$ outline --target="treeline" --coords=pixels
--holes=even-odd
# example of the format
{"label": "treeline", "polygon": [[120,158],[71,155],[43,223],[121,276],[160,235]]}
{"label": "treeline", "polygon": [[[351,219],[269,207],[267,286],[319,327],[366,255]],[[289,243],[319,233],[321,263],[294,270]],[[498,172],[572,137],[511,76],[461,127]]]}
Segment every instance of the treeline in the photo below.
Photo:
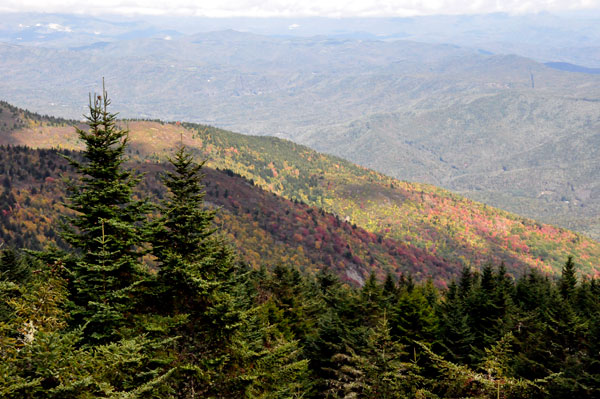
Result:
{"label": "treeline", "polygon": [[459,280],[442,291],[429,282],[415,284],[409,274],[396,280],[390,273],[382,283],[373,274],[360,289],[349,287],[328,269],[312,275],[302,273],[292,264],[272,265],[272,270],[253,269],[238,261],[215,227],[215,211],[204,206],[201,165],[183,148],[176,152],[162,181],[169,192],[158,206],[133,192],[141,177],[123,167],[128,133],[117,128],[105,93],[90,104],[89,131],[77,130],[86,147],[82,158],[68,158],[79,177],[70,181],[61,236],[67,249],[50,248],[40,251],[3,249],[0,256],[0,397],[14,398],[473,398],[599,397],[600,287],[596,279],[577,281],[574,262],[569,258],[558,281],[533,271],[514,280],[501,265],[484,267],[480,273],[465,268]]}
{"label": "treeline", "polygon": [[5,101],[0,100],[0,132],[4,131],[8,131],[21,128],[26,127],[28,121],[35,121],[39,123],[43,122],[50,126],[72,125],[78,122],[48,115],[42,115],[18,108]]}
{"label": "treeline", "polygon": [[[205,397],[408,398],[412,397],[545,398],[599,397],[598,347],[600,340],[600,288],[595,280],[576,282],[572,262],[566,263],[562,278],[555,282],[533,271],[515,281],[500,269],[486,267],[481,274],[464,270],[462,278],[443,292],[428,283],[416,284],[406,277],[396,281],[390,276],[381,284],[372,276],[360,290],[343,285],[337,276],[326,271],[310,277],[287,265],[268,270],[249,270],[238,264],[222,276],[193,285],[189,281],[202,274],[202,268],[163,269],[156,275],[146,273],[120,299],[121,312],[94,309],[83,317],[71,301],[80,302],[80,294],[71,294],[68,265],[55,262],[50,264],[5,249],[0,262],[2,272],[0,317],[2,329],[2,396],[18,398],[51,397],[121,397],[125,392],[132,397]],[[212,259],[227,259],[227,249],[215,247],[221,254]],[[207,267],[206,254],[199,256]],[[108,300],[94,304],[107,306]]]}

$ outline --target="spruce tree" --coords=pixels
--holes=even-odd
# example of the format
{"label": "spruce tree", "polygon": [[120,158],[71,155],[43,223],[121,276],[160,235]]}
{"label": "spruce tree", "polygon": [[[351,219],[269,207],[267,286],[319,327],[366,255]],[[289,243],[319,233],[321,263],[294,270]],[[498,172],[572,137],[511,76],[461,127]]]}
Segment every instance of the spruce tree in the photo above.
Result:
{"label": "spruce tree", "polygon": [[474,277],[470,267],[464,266],[462,270],[458,285],[458,292],[461,298],[464,298],[469,295],[474,282]]}
{"label": "spruce tree", "polygon": [[192,155],[182,146],[170,160],[173,170],[166,173],[162,179],[170,194],[160,208],[162,216],[152,223],[151,231],[152,253],[157,257],[159,264],[159,280],[162,286],[171,292],[166,293],[169,297],[164,305],[170,309],[189,305],[187,296],[197,293],[197,277],[213,280],[226,280],[232,271],[233,264],[230,251],[226,249],[225,245],[214,238],[215,229],[213,225],[215,211],[205,209],[203,199],[205,194],[201,183],[202,175],[201,170],[203,163],[194,163]]}
{"label": "spruce tree", "polygon": [[77,129],[77,134],[85,146],[82,161],[71,158],[67,158],[79,175],[79,179],[68,181],[68,200],[66,205],[77,214],[68,218],[61,236],[76,250],[75,257],[68,263],[74,278],[72,282],[72,299],[77,307],[72,315],[74,324],[86,324],[86,336],[101,340],[115,338],[118,330],[123,324],[125,314],[132,303],[132,287],[146,272],[140,261],[143,225],[150,206],[145,200],[134,200],[133,189],[141,179],[123,167],[125,149],[128,139],[128,131],[119,128],[116,123],[116,114],[108,112],[110,101],[104,88],[101,95],[90,97],[87,121],[88,129]]}
{"label": "spruce tree", "polygon": [[180,148],[170,161],[172,169],[163,176],[163,181],[169,190],[169,195],[160,208],[161,216],[151,223],[150,234],[153,254],[157,259],[159,269],[154,292],[157,312],[165,316],[185,315],[188,321],[179,326],[177,334],[181,336],[177,350],[181,362],[179,382],[175,389],[183,392],[212,397],[234,397],[247,386],[248,381],[242,381],[235,367],[235,359],[244,356],[236,354],[233,342],[240,327],[242,313],[237,304],[234,292],[235,265],[233,252],[215,233],[213,222],[215,212],[204,208],[204,194],[201,169],[203,164],[194,162],[192,155],[184,148]]}
{"label": "spruce tree", "polygon": [[465,302],[460,296],[459,288],[454,281],[449,286],[445,299],[439,305],[439,316],[441,339],[441,343],[447,353],[447,357],[453,361],[464,363],[468,361],[472,346],[474,342],[474,335],[469,325],[468,315],[465,308]]}
{"label": "spruce tree", "polygon": [[399,291],[395,281],[391,273],[388,272],[384,281],[383,288],[383,294],[385,298],[386,304],[386,308],[389,308],[390,305],[394,303],[398,296]]}
{"label": "spruce tree", "polygon": [[409,392],[415,390],[414,381],[410,381],[408,374],[410,369],[414,369],[413,364],[401,360],[407,355],[406,348],[393,338],[391,334],[391,328],[388,322],[387,316],[384,312],[376,327],[370,330],[364,354],[368,361],[362,371],[363,371],[366,377],[366,383],[363,391],[364,397],[375,397],[383,399],[406,398]]}
{"label": "spruce tree", "polygon": [[438,321],[434,308],[428,301],[426,295],[426,286],[420,285],[410,292],[402,290],[396,303],[392,308],[390,314],[390,328],[392,336],[400,343],[404,345],[406,350],[411,354],[419,348],[415,341],[424,342],[433,342],[438,328]]}
{"label": "spruce tree", "polygon": [[374,327],[377,325],[379,316],[383,309],[385,300],[383,290],[378,282],[374,273],[371,273],[369,277],[365,282],[360,292],[360,300],[358,306],[360,314],[363,318],[363,326]]}
{"label": "spruce tree", "polygon": [[[136,398],[166,398],[168,393],[165,382],[172,372],[162,359],[156,359],[155,352],[161,349],[161,345],[141,336],[93,346],[85,344],[82,328],[69,329],[67,325],[68,315],[66,311],[68,301],[67,281],[62,277],[62,263],[46,264],[38,260],[21,256],[18,263],[34,271],[27,280],[16,282],[0,279],[0,308],[8,309],[11,317],[0,320],[0,397],[8,399],[38,398],[43,399]],[[4,266],[0,260],[0,268]]]}
{"label": "spruce tree", "polygon": [[[151,230],[152,253],[157,258],[159,265],[158,282],[162,291],[162,305],[168,312],[195,313],[200,314],[208,310],[213,304],[213,300],[225,300],[224,294],[231,289],[230,285],[235,269],[234,254],[226,244],[216,235],[213,223],[215,211],[204,208],[204,188],[201,182],[203,175],[200,171],[204,163],[195,163],[191,154],[182,146],[170,161],[174,170],[166,173],[162,180],[171,193],[160,208],[161,216],[152,223]],[[226,317],[223,313],[218,317]]]}
{"label": "spruce tree", "polygon": [[563,298],[569,300],[573,299],[575,292],[577,281],[575,270],[575,266],[573,261],[573,257],[569,256],[562,270],[562,273],[560,281],[560,292]]}

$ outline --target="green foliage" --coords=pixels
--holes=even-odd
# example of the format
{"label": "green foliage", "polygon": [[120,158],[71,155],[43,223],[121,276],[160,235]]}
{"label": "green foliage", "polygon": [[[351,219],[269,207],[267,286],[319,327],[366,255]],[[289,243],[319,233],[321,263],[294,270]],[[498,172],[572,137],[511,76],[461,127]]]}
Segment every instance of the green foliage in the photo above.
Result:
{"label": "green foliage", "polygon": [[116,115],[107,111],[110,101],[105,91],[99,96],[90,97],[88,123],[89,131],[76,129],[80,139],[85,145],[82,162],[70,157],[69,161],[79,175],[78,181],[69,181],[67,206],[77,214],[67,219],[69,224],[65,226],[62,235],[65,241],[77,251],[68,263],[73,275],[72,288],[76,309],[73,313],[73,325],[83,325],[87,339],[101,341],[118,336],[118,330],[124,323],[124,315],[131,304],[135,290],[133,286],[146,272],[139,261],[142,241],[141,223],[145,220],[149,207],[146,201],[133,200],[133,189],[140,179],[133,176],[132,172],[123,169],[124,155],[128,132],[115,127]]}
{"label": "green foliage", "polygon": [[369,333],[366,346],[364,353],[368,361],[363,366],[366,382],[362,396],[365,397],[376,397],[384,399],[400,398],[404,398],[416,391],[412,377],[408,372],[414,366],[408,362],[405,349],[401,343],[393,338],[391,334],[391,329],[385,312],[377,324]]}
{"label": "green foliage", "polygon": [[575,271],[575,267],[572,256],[569,256],[563,268],[560,283],[560,291],[563,298],[568,299],[572,299],[574,298],[577,281]]}
{"label": "green foliage", "polygon": [[[0,396],[7,398],[123,398],[162,397],[163,390],[157,388],[167,376],[155,362],[152,354],[156,349],[157,344],[142,337],[137,337],[92,347],[83,346],[83,333],[81,328],[67,329],[69,315],[67,311],[68,297],[67,283],[62,276],[61,264],[45,265],[37,260],[21,257],[19,262],[36,272],[28,280],[17,282],[0,281],[2,305],[10,308],[10,317],[0,323],[0,350],[2,354],[0,365]],[[6,270],[6,263],[1,263],[2,271]]]}
{"label": "green foliage", "polygon": [[249,381],[245,394],[247,398],[275,399],[307,397],[310,390],[310,384],[308,380],[308,359],[303,359],[301,346],[298,341],[287,339],[281,331],[283,323],[271,323],[268,316],[269,312],[263,305],[254,308],[242,335],[246,339],[235,342],[238,353],[242,356],[244,365],[250,370],[243,378]]}
{"label": "green foliage", "polygon": [[506,360],[501,357],[508,353],[505,343],[501,341],[497,346],[491,349],[483,363],[486,368],[482,373],[473,370],[467,366],[453,363],[444,359],[430,350],[427,346],[423,345],[422,350],[427,358],[432,362],[438,373],[431,385],[431,391],[442,397],[463,398],[536,398],[545,392],[540,385],[543,381],[532,382],[524,379],[508,377],[502,374],[502,362]]}
{"label": "green foliage", "polygon": [[406,346],[408,352],[411,353],[416,349],[415,342],[435,342],[438,331],[438,319],[436,313],[435,306],[437,303],[437,298],[430,300],[427,296],[428,292],[435,292],[435,289],[430,284],[419,286],[411,290],[402,290],[397,300],[392,306],[390,316],[392,334],[398,341]]}
{"label": "green foliage", "polygon": [[[515,280],[508,275],[505,265],[481,264],[481,270],[465,266],[459,278],[445,289],[392,267],[358,275],[361,250],[373,258],[386,259],[377,248],[398,252],[397,241],[374,235],[315,208],[274,199],[231,173],[217,171],[206,192],[202,182],[202,164],[195,163],[191,151],[181,148],[175,154],[163,177],[168,193],[156,189],[153,194],[164,199],[147,225],[148,196],[133,193],[138,179],[123,167],[127,132],[116,128],[105,94],[90,104],[90,132],[78,131],[87,148],[82,160],[70,159],[79,175],[79,186],[71,185],[69,201],[71,227],[65,234],[65,251],[49,248],[30,257],[11,249],[0,251],[0,396],[10,398],[401,398],[475,397],[480,398],[599,397],[600,285],[595,279],[577,279],[573,259],[569,257],[558,281],[533,269]],[[312,255],[282,258],[270,269],[244,267],[217,229],[217,222],[234,224],[233,220],[251,220],[257,232],[264,208],[288,210],[275,215],[269,227],[277,238],[306,243],[318,240],[322,249],[332,241],[332,250],[345,259],[311,274],[301,268]],[[206,198],[222,198],[228,212],[247,218],[233,219],[206,207]],[[22,195],[10,180],[2,199],[16,206]],[[319,185],[316,176],[311,183],[314,196]],[[116,199],[111,203],[102,190],[109,190]],[[364,282],[360,287],[346,285],[349,281]],[[285,229],[277,227],[276,221],[290,225]],[[145,182],[143,187],[151,192],[154,186]],[[361,177],[376,178],[364,171]]]}
{"label": "green foliage", "polygon": [[[175,171],[166,174],[163,181],[171,193],[160,209],[162,215],[152,223],[151,232],[152,253],[158,260],[159,270],[157,278],[161,297],[158,305],[170,311],[186,313],[190,311],[206,312],[209,307],[214,306],[213,301],[228,300],[222,297],[227,283],[234,269],[233,255],[224,243],[214,236],[213,220],[215,212],[203,208],[204,191],[200,181],[201,177],[200,170],[202,165],[193,163],[192,156],[182,147],[171,161]],[[235,324],[234,320],[226,324]]]}

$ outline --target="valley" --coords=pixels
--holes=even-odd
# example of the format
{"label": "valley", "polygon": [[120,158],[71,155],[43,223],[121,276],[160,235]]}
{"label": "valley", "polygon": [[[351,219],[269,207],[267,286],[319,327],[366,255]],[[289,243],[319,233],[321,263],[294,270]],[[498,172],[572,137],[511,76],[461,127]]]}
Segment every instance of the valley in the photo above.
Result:
{"label": "valley", "polygon": [[23,1],[0,5],[0,397],[8,399],[181,399],[204,398],[291,399],[600,398],[600,15],[594,2],[347,2],[128,2]]}
{"label": "valley", "polygon": [[273,37],[227,30],[169,37],[127,38],[87,46],[51,48],[0,43],[0,97],[35,112],[78,120],[84,112],[80,99],[96,85],[97,77],[104,76],[124,117],[194,122],[252,135],[267,135],[288,139],[325,153],[335,155],[402,180],[425,183],[443,187],[475,200],[548,223],[575,230],[596,239],[600,238],[600,190],[596,179],[600,104],[599,75],[559,70],[520,56],[495,54],[457,45],[324,37]]}

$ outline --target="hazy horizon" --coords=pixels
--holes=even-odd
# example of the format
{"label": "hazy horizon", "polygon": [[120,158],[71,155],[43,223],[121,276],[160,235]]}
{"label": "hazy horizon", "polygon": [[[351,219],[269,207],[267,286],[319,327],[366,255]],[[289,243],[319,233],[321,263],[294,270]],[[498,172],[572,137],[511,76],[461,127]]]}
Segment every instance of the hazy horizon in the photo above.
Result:
{"label": "hazy horizon", "polygon": [[481,0],[476,2],[461,0],[416,1],[412,0],[393,1],[363,0],[329,0],[314,2],[287,0],[278,0],[266,2],[257,0],[224,0],[215,4],[199,3],[193,0],[147,1],[142,4],[135,0],[106,0],[101,3],[88,1],[60,0],[5,0],[0,3],[0,12],[25,12],[62,13],[97,16],[110,15],[139,16],[194,16],[220,18],[245,17],[283,17],[287,18],[318,17],[344,18],[367,17],[404,17],[430,15],[468,15],[498,13],[506,13],[514,15],[531,14],[547,12],[558,13],[579,12],[583,10],[600,10],[600,0],[531,0],[527,1],[511,0],[500,2],[493,0]]}

